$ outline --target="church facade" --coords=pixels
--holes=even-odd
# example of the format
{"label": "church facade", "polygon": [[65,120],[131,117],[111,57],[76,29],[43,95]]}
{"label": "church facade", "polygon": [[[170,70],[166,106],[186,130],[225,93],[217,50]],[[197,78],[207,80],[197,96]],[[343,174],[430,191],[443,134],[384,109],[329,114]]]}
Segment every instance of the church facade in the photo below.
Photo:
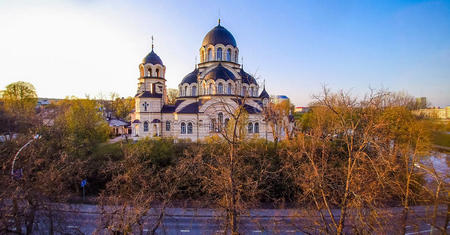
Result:
{"label": "church facade", "polygon": [[166,67],[160,57],[155,53],[152,44],[152,50],[143,60],[139,67],[140,74],[135,102],[135,110],[132,116],[132,134],[133,138],[152,137],[170,137],[178,139],[188,139],[196,141],[208,136],[217,135],[221,132],[231,118],[229,114],[239,107],[244,107],[248,114],[245,125],[248,137],[258,137],[273,140],[271,128],[264,120],[263,110],[270,98],[264,87],[260,93],[260,86],[254,77],[244,71],[243,67],[238,63],[239,51],[234,37],[227,29],[220,25],[220,20],[218,25],[208,32],[204,38],[199,51],[201,61],[196,65],[195,69],[184,77],[179,84],[179,94],[174,104],[168,104],[168,98],[165,75]]}

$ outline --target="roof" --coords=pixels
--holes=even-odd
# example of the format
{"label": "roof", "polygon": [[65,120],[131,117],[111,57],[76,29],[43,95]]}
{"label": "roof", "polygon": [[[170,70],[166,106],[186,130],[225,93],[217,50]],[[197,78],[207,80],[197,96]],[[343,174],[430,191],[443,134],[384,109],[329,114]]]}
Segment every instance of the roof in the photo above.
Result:
{"label": "roof", "polygon": [[264,87],[262,92],[261,93],[259,97],[262,98],[270,98],[270,97],[266,90],[265,91],[265,87]]}
{"label": "roof", "polygon": [[195,69],[195,70],[188,74],[182,79],[181,84],[187,83],[189,84],[196,83],[197,81],[198,69]]}
{"label": "roof", "polygon": [[135,97],[144,98],[162,98],[162,94],[154,93],[152,93],[148,91],[144,91],[144,92],[139,93],[135,95]]}
{"label": "roof", "polygon": [[109,126],[114,127],[122,126],[126,126],[130,124],[129,123],[121,120],[115,119],[111,119],[113,120],[109,120]]}
{"label": "roof", "polygon": [[234,80],[236,79],[234,75],[231,71],[219,64],[218,66],[217,66],[206,74],[204,78],[206,80],[210,79],[215,80],[219,79],[230,80]]}
{"label": "roof", "polygon": [[224,45],[231,45],[236,48],[236,41],[232,34],[225,28],[221,26],[219,21],[219,25],[218,25],[208,32],[204,38],[202,44],[202,46],[209,45],[223,44]]}
{"label": "roof", "polygon": [[199,108],[198,106],[198,102],[193,102],[195,103],[192,103],[186,106],[177,113],[198,113]]}
{"label": "roof", "polygon": [[174,106],[176,105],[163,105],[162,110],[161,108],[161,113],[171,113],[175,112],[176,107]]}
{"label": "roof", "polygon": [[260,113],[262,112],[258,109],[250,105],[246,104],[243,105],[245,106],[243,106],[248,113],[251,114],[255,114]]}
{"label": "roof", "polygon": [[152,51],[143,59],[143,63],[145,64],[149,63],[154,65],[158,64],[163,65],[163,63],[159,56],[153,51],[153,48]]}
{"label": "roof", "polygon": [[240,74],[242,78],[242,82],[248,84],[257,84],[256,79],[254,77],[247,73],[242,69],[240,70]]}
{"label": "roof", "polygon": [[160,123],[162,122],[158,119],[153,119],[151,123]]}

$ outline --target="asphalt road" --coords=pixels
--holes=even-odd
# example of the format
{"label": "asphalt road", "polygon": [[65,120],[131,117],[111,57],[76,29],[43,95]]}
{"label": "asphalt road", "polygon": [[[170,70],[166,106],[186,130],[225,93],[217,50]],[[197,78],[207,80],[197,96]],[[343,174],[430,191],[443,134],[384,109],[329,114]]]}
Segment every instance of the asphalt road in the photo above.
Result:
{"label": "asphalt road", "polygon": [[[239,230],[242,234],[306,234],[302,231],[307,231],[314,234],[320,234],[320,230],[312,230],[307,228],[313,228],[320,229],[321,226],[313,222],[318,221],[315,215],[307,215],[295,210],[279,210],[257,209],[255,210],[250,210],[248,214],[240,217]],[[169,208],[166,211],[162,224],[157,230],[157,234],[224,234],[223,217],[217,214],[217,211],[210,209],[191,209]],[[65,205],[53,211],[55,220],[53,222],[56,231],[61,234],[100,234],[108,234],[107,229],[101,229],[100,223],[101,219],[101,214],[98,207],[91,205]],[[408,222],[407,231],[406,235],[421,234],[430,234],[431,228],[430,221],[432,210],[430,207],[417,206],[412,208]],[[35,234],[48,234],[50,224],[48,218],[44,212],[39,212],[35,226]],[[158,211],[150,211],[150,216],[145,216],[141,231],[145,234],[151,229],[159,214]],[[400,222],[393,220],[385,228],[388,233],[397,234],[400,228]],[[439,208],[438,225],[443,226],[447,209],[446,205]],[[402,208],[390,208],[385,210],[380,210],[380,213],[400,214]],[[346,232],[352,232],[350,226],[346,226]],[[134,230],[133,234],[139,234],[140,230]],[[339,215],[339,211],[335,210],[332,214]],[[441,234],[435,230],[435,234]],[[450,232],[449,227],[446,232]]]}

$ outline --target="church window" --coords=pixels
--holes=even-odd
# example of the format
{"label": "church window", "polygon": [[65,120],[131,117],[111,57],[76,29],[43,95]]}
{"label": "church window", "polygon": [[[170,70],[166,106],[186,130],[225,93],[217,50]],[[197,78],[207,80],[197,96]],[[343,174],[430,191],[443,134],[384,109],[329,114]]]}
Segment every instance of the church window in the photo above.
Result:
{"label": "church window", "polygon": [[160,77],[160,73],[159,69],[156,69],[156,77]]}
{"label": "church window", "polygon": [[186,134],[186,125],[183,121],[181,124],[181,134]]}
{"label": "church window", "polygon": [[148,132],[149,128],[148,122],[146,120],[143,125],[144,129],[144,132]]}
{"label": "church window", "polygon": [[238,55],[236,51],[235,58],[235,63],[238,63]]}
{"label": "church window", "polygon": [[166,131],[170,131],[171,126],[170,121],[166,121]]}
{"label": "church window", "polygon": [[222,60],[222,48],[218,48],[217,51],[216,56],[216,60]]}
{"label": "church window", "polygon": [[205,58],[204,57],[204,50],[201,51],[201,56],[200,61],[203,62],[204,62]]}
{"label": "church window", "polygon": [[213,91],[212,84],[210,84],[208,90],[208,94],[211,95],[212,95]]}
{"label": "church window", "polygon": [[152,69],[150,68],[148,68],[148,77],[151,77],[152,75]]}
{"label": "church window", "polygon": [[221,130],[223,123],[223,115],[220,111],[220,113],[218,113],[218,131],[222,131]]}
{"label": "church window", "polygon": [[231,49],[227,49],[226,58],[227,61],[231,61]]}
{"label": "church window", "polygon": [[207,53],[208,61],[211,61],[212,59],[212,54],[211,49],[208,49]]}
{"label": "church window", "polygon": [[231,94],[232,92],[232,84],[230,84],[232,83],[228,84],[227,89],[227,94]]}
{"label": "church window", "polygon": [[197,94],[197,88],[198,87],[194,86],[192,88],[191,94],[192,96],[196,96]]}
{"label": "church window", "polygon": [[247,87],[243,86],[242,89],[242,96],[246,96],[247,94],[246,95],[247,91]]}
{"label": "church window", "polygon": [[253,133],[253,124],[250,122],[248,125],[248,133]]}
{"label": "church window", "polygon": [[188,92],[187,94],[187,86],[185,86],[184,89],[184,96],[187,96]]}
{"label": "church window", "polygon": [[259,133],[259,124],[257,121],[254,125],[254,133]]}
{"label": "church window", "polygon": [[193,132],[193,126],[191,122],[189,122],[187,126],[187,134],[192,134]]}
{"label": "church window", "polygon": [[229,122],[229,118],[226,118],[225,121],[224,125],[226,129],[226,127],[227,127]]}
{"label": "church window", "polygon": [[218,92],[219,94],[223,94],[223,84],[222,83],[218,83]]}
{"label": "church window", "polygon": [[215,128],[215,121],[216,123],[215,119],[212,119],[210,125],[210,131],[213,132],[214,132]]}
{"label": "church window", "polygon": [[252,86],[250,89],[250,96],[253,96],[254,94],[254,89]]}

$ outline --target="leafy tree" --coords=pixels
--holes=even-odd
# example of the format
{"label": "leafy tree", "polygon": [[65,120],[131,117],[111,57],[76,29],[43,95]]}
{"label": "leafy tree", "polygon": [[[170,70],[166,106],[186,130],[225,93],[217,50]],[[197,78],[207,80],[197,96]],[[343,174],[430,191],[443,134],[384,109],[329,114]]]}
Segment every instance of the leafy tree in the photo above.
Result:
{"label": "leafy tree", "polygon": [[129,115],[130,113],[134,108],[134,102],[135,102],[133,97],[122,98],[118,98],[118,96],[112,103],[112,109],[114,113],[114,116],[120,119],[129,119]]}
{"label": "leafy tree", "polygon": [[20,81],[7,85],[5,90],[1,92],[0,110],[2,122],[0,130],[2,132],[26,132],[32,125],[36,118],[35,113],[35,109],[37,102],[37,95],[34,86],[29,83]]}
{"label": "leafy tree", "polygon": [[176,98],[178,97],[179,93],[178,89],[169,88],[168,91],[168,95],[167,93],[168,99],[168,104],[175,104]]}
{"label": "leafy tree", "polygon": [[65,146],[69,152],[73,152],[80,156],[85,156],[93,151],[94,147],[98,144],[107,140],[110,130],[108,124],[104,119],[96,101],[87,99],[67,99],[58,104],[58,111],[59,115],[55,118],[55,125],[59,127],[62,131],[63,139]]}
{"label": "leafy tree", "polygon": [[2,91],[2,98],[6,109],[11,112],[17,115],[17,114],[26,115],[32,113],[37,103],[37,96],[36,91],[33,85],[26,82],[20,81],[18,82],[12,83],[6,86],[6,90]]}

